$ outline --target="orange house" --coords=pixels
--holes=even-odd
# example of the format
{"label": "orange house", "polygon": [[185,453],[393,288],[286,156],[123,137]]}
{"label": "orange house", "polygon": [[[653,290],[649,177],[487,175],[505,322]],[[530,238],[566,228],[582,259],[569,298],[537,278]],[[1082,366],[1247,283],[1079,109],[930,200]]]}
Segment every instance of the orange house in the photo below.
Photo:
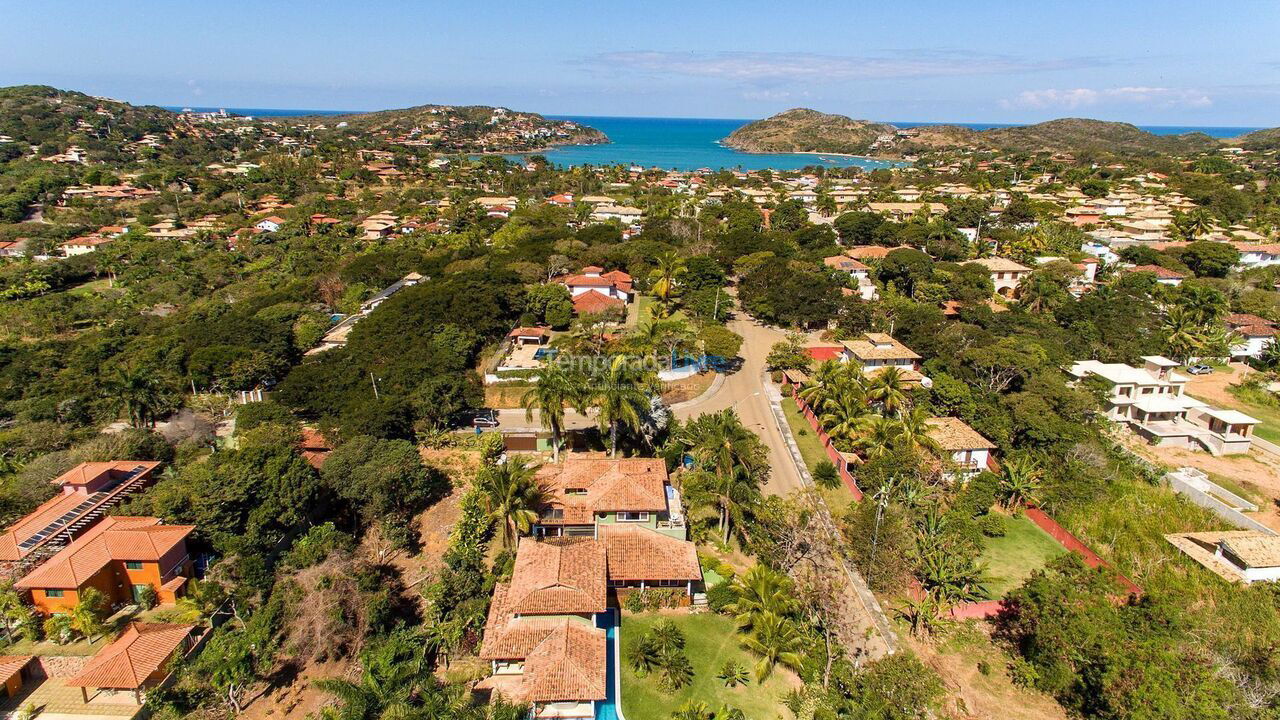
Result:
{"label": "orange house", "polygon": [[112,605],[136,601],[149,586],[160,604],[174,603],[192,572],[192,564],[184,542],[195,527],[183,525],[164,525],[155,517],[107,517],[15,584],[15,589],[30,593],[32,604],[43,616],[68,612],[79,602],[82,593],[89,587],[99,590]]}

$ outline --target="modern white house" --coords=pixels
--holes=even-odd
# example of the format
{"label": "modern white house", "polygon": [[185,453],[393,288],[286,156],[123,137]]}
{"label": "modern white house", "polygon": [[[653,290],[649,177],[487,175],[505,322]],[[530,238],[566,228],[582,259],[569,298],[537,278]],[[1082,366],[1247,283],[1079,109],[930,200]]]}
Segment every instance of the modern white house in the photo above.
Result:
{"label": "modern white house", "polygon": [[278,232],[285,222],[285,220],[277,216],[271,216],[256,223],[254,227],[265,232]]}
{"label": "modern white house", "polygon": [[871,301],[878,298],[878,290],[870,276],[870,267],[856,259],[843,255],[824,258],[824,264],[828,267],[838,271],[848,273],[857,284],[856,292],[863,301]]}
{"label": "modern white house", "polygon": [[1104,363],[1093,360],[1078,361],[1067,370],[1077,381],[1096,376],[1109,384],[1105,413],[1110,421],[1127,424],[1137,433],[1156,445],[1204,449],[1214,455],[1247,453],[1252,443],[1252,431],[1259,421],[1238,411],[1217,409],[1183,393],[1189,378],[1173,370],[1180,364],[1163,356],[1143,356],[1144,368],[1137,368],[1121,363]]}
{"label": "modern white house", "polygon": [[932,381],[919,372],[918,367],[921,356],[886,333],[866,333],[863,338],[841,342],[842,349],[839,355],[841,362],[850,362],[859,365],[865,374],[874,374],[890,367],[896,368],[902,372],[905,380],[910,383],[917,383],[925,387],[932,387]]}

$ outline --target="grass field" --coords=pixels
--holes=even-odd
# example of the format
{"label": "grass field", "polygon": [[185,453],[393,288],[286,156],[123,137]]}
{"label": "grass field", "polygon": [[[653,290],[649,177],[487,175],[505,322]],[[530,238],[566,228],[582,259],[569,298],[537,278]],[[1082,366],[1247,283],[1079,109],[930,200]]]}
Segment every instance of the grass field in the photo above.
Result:
{"label": "grass field", "polygon": [[1006,535],[998,538],[985,538],[985,548],[980,560],[986,563],[989,580],[985,585],[993,599],[1002,597],[1005,593],[1021,584],[1032,572],[1042,567],[1050,560],[1067,551],[1050,536],[1022,515],[1016,517],[1005,516]]}
{"label": "grass field", "polygon": [[[811,475],[818,463],[828,460],[824,447],[807,420],[801,414],[794,401],[785,397],[782,402],[783,410],[802,457]],[[818,488],[830,511],[836,515],[841,514],[854,500],[852,493],[842,483],[834,489]]]}
{"label": "grass field", "polygon": [[[628,615],[623,618],[621,629],[622,646],[621,691],[623,713],[628,720],[669,720],[673,711],[688,700],[703,701],[714,710],[725,704],[740,709],[746,718],[768,720],[778,717],[790,717],[790,713],[781,704],[781,697],[788,690],[799,685],[799,679],[787,669],[778,667],[763,684],[757,683],[754,676],[755,657],[740,647],[739,636],[731,619],[711,613],[662,615],[654,614]],[[658,688],[656,674],[638,678],[626,660],[628,648],[637,641],[657,622],[664,619],[674,620],[686,636],[685,652],[693,666],[695,674],[692,684],[675,693],[667,694]],[[718,677],[726,661],[734,661],[751,670],[752,678],[747,685],[728,689]]]}

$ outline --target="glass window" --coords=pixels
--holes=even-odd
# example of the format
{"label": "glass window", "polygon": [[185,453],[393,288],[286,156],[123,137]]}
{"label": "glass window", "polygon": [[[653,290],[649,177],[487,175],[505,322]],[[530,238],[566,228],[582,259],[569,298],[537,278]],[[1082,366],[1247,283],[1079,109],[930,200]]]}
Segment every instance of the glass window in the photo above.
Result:
{"label": "glass window", "polygon": [[53,598],[62,598],[64,595],[64,591],[61,589],[46,589],[45,593],[46,597]]}
{"label": "glass window", "polygon": [[143,563],[140,561],[126,561],[125,563],[126,569],[131,570],[143,570]]}
{"label": "glass window", "polygon": [[618,521],[623,522],[647,522],[649,518],[649,512],[618,512]]}

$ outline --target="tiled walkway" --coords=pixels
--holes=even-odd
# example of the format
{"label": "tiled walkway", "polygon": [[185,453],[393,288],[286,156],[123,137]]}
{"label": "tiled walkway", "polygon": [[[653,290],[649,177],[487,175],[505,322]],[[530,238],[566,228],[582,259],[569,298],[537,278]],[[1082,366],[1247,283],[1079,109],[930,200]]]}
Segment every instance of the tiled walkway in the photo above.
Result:
{"label": "tiled walkway", "polygon": [[33,705],[39,710],[39,717],[46,720],[54,715],[65,716],[65,720],[73,718],[129,718],[135,715],[140,708],[130,697],[123,695],[108,696],[99,694],[95,699],[94,690],[90,689],[90,703],[85,704],[79,687],[65,686],[63,678],[49,678],[42,680],[27,680],[21,692],[13,698],[0,698],[0,717],[14,717],[24,706]]}

